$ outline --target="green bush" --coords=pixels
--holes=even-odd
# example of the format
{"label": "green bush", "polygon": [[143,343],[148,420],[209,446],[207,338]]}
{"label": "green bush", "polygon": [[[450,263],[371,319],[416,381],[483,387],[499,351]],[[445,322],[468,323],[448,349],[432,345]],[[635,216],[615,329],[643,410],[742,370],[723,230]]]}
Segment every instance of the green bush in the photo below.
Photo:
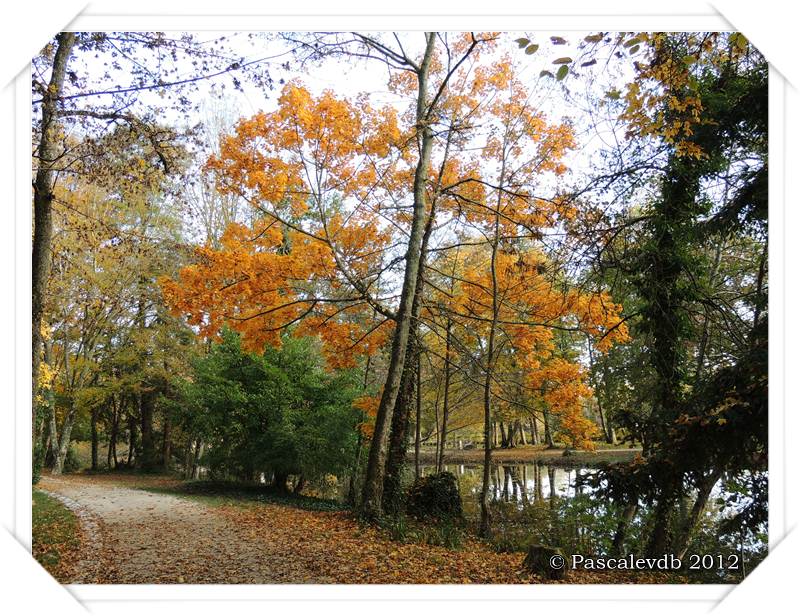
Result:
{"label": "green bush", "polygon": [[209,476],[214,479],[252,480],[262,474],[275,477],[275,487],[285,491],[288,476],[301,476],[308,482],[321,480],[328,475],[342,475],[349,470],[355,455],[360,414],[353,406],[353,400],[361,391],[361,377],[353,371],[327,371],[316,339],[286,336],[280,348],[266,347],[261,355],[245,351],[237,334],[226,329],[220,343],[213,346],[207,355],[194,361],[192,377],[181,386],[185,409],[175,408],[175,419],[186,431],[202,436],[207,448],[201,464],[209,468]]}
{"label": "green bush", "polygon": [[463,518],[462,504],[456,477],[451,472],[444,472],[422,477],[415,480],[408,492],[408,512],[418,519],[429,518],[440,520],[448,520],[459,519]]}

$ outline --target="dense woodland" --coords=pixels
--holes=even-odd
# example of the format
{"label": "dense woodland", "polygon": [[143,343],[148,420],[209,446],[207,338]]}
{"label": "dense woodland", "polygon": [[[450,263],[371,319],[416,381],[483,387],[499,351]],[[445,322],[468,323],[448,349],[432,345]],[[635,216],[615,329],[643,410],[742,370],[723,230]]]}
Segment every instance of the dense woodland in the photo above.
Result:
{"label": "dense woodland", "polygon": [[[767,64],[740,33],[626,33],[560,36],[487,33],[325,33],[246,36],[256,56],[245,55],[232,37],[215,38],[158,33],[60,33],[33,61],[33,477],[77,470],[76,444],[90,443],[89,471],[132,470],[272,485],[276,491],[315,495],[330,487],[362,518],[382,525],[418,510],[426,484],[451,481],[442,473],[449,452],[463,447],[481,450],[482,464],[471,531],[488,540],[521,523],[530,537],[563,546],[577,536],[564,525],[584,515],[580,547],[598,552],[683,555],[693,545],[764,555],[767,514]],[[518,515],[499,504],[491,484],[497,450],[641,448],[634,460],[601,466],[584,479],[593,489],[578,500]],[[385,96],[307,86],[315,74],[338,75],[344,68],[386,75]],[[235,95],[256,92],[270,104],[244,113]]]}

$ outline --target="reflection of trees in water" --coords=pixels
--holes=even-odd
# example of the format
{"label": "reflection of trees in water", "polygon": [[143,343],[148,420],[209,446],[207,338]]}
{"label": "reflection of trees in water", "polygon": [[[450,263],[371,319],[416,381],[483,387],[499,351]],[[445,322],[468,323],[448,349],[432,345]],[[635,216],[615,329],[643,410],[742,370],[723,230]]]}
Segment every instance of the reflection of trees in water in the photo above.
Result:
{"label": "reflection of trees in water", "polygon": [[[532,503],[543,502],[546,498],[552,500],[558,497],[572,497],[586,493],[590,488],[584,479],[591,469],[570,469],[544,464],[492,464],[490,491],[492,498],[495,502],[514,502],[522,506]],[[443,470],[456,474],[465,505],[480,496],[482,467],[478,465],[474,466],[460,465],[444,465]],[[436,472],[433,466],[424,466],[420,469],[423,475]]]}
{"label": "reflection of trees in water", "polygon": [[[639,499],[616,503],[597,492],[597,483],[591,478],[595,470],[587,467],[572,469],[543,464],[497,464],[492,466],[490,492],[494,514],[496,539],[500,537],[502,549],[523,550],[531,543],[558,545],[570,553],[587,553],[621,555],[641,553],[651,527],[652,507]],[[736,537],[720,537],[717,530],[747,505],[747,498],[735,505],[731,505],[732,487],[719,481],[711,492],[711,500],[716,506],[710,508],[692,541],[693,550],[698,553],[738,554],[746,557],[748,572],[766,555],[766,527],[763,540],[753,540],[743,545]],[[475,521],[480,514],[479,502],[481,489],[482,466],[450,465],[443,468],[458,477],[465,515]],[[701,581],[720,582],[713,572],[706,572]],[[684,515],[689,515],[693,495],[687,494]],[[422,474],[436,472],[433,467],[422,467]],[[740,581],[727,576],[724,581]],[[722,501],[729,501],[722,509]]]}

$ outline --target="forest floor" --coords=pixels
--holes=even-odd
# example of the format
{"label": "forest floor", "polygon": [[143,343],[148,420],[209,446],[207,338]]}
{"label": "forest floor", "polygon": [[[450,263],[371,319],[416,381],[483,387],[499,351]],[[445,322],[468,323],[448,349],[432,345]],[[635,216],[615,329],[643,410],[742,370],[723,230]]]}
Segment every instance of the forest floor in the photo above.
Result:
{"label": "forest floor", "polygon": [[[83,560],[63,583],[229,583],[271,584],[276,583],[535,583],[544,581],[524,571],[522,553],[497,553],[481,541],[467,536],[460,549],[391,540],[384,530],[361,524],[347,511],[314,510],[277,502],[227,496],[190,496],[181,491],[185,483],[173,477],[112,474],[43,476],[38,488],[61,499],[71,507],[89,531],[83,533]],[[671,581],[659,576],[612,572],[571,571],[568,583],[655,583]]]}
{"label": "forest floor", "polygon": [[[565,456],[565,449],[558,448],[549,449],[542,445],[517,447],[510,449],[493,449],[492,454],[492,460],[500,463],[505,462],[510,464],[540,462],[552,465],[575,467],[584,465],[591,466],[602,464],[631,461],[636,455],[641,453],[641,448],[619,447],[621,446],[599,448],[595,451],[571,450]],[[449,449],[445,451],[444,460],[445,464],[482,464],[484,459],[484,449]],[[420,456],[421,464],[432,464],[435,459],[435,452],[422,450]],[[413,451],[409,454],[413,457]]]}

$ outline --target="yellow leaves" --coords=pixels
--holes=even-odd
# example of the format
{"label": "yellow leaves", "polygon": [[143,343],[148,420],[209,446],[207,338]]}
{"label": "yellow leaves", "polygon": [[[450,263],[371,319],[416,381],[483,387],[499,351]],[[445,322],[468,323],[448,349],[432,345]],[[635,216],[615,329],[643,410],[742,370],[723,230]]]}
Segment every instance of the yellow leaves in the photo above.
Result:
{"label": "yellow leaves", "polygon": [[625,95],[626,107],[620,117],[629,124],[628,136],[653,137],[663,139],[665,143],[673,145],[678,156],[700,160],[707,155],[691,140],[696,127],[707,122],[703,119],[704,103],[698,92],[697,74],[701,71],[715,70],[731,62],[738,62],[750,47],[746,38],[739,33],[730,34],[726,45],[720,43],[721,33],[708,33],[702,37],[688,36],[683,42],[685,48],[681,56],[675,56],[675,50],[664,33],[646,35],[648,50],[648,61],[635,63],[637,74],[635,80],[629,84]]}
{"label": "yellow leaves", "polygon": [[707,156],[697,144],[686,141],[681,141],[676,144],[676,153],[680,156],[692,158],[699,160]]}
{"label": "yellow leaves", "polygon": [[44,401],[43,391],[52,389],[58,372],[43,360],[39,365],[39,374],[38,379],[39,385],[39,389],[36,393],[35,404],[42,404]]}

